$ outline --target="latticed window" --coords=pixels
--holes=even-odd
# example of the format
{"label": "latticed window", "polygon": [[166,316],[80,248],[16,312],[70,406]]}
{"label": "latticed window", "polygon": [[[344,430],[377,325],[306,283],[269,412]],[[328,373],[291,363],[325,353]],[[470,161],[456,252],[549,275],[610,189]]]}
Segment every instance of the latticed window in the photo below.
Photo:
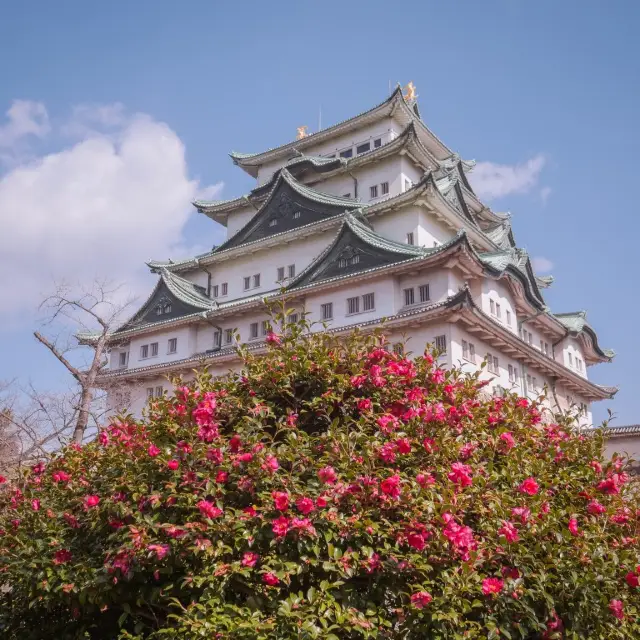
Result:
{"label": "latticed window", "polygon": [[277,270],[277,280],[278,282],[282,282],[284,279],[284,267],[278,267]]}
{"label": "latticed window", "polygon": [[148,358],[149,354],[149,346],[147,345],[142,345],[141,348],[141,356],[140,354],[141,359]]}
{"label": "latticed window", "polygon": [[171,354],[176,353],[177,349],[177,338],[172,338],[168,340],[168,353]]}
{"label": "latticed window", "polygon": [[160,398],[158,397],[162,397],[163,393],[163,386],[161,385],[155,387],[155,397]]}
{"label": "latticed window", "polygon": [[446,354],[447,350],[447,344],[446,335],[440,335],[436,336],[434,341],[436,350],[441,354]]}
{"label": "latticed window", "polygon": [[359,297],[352,297],[347,299],[347,314],[354,314],[359,312]]}
{"label": "latticed window", "polygon": [[255,322],[250,324],[250,339],[256,339],[258,336],[258,332],[259,326],[258,322]]}
{"label": "latticed window", "polygon": [[228,344],[232,344],[233,340],[233,336],[234,334],[233,329],[226,329],[225,332],[225,344],[230,345]]}
{"label": "latticed window", "polygon": [[406,288],[408,289],[404,289],[404,302],[405,306],[413,305],[415,303],[414,290],[413,288]]}
{"label": "latticed window", "polygon": [[294,278],[295,276],[295,264],[291,264],[293,265],[288,265],[287,270],[288,274],[288,278]]}
{"label": "latticed window", "polygon": [[277,218],[272,218],[269,222],[269,227],[273,227],[277,226],[278,221]]}
{"label": "latticed window", "polygon": [[389,192],[389,184],[388,182],[385,182],[381,183],[381,191],[382,195],[387,195]]}
{"label": "latticed window", "polygon": [[262,335],[265,336],[269,333],[270,329],[270,324],[268,320],[264,320],[261,324]]}
{"label": "latticed window", "polygon": [[291,313],[287,318],[287,322],[290,324],[295,324],[298,322],[299,318],[298,313]]}
{"label": "latticed window", "polygon": [[260,286],[260,274],[255,274],[253,277],[253,284],[254,288]]}
{"label": "latticed window", "polygon": [[369,293],[362,296],[363,300],[363,311],[369,311],[375,309],[374,293]]}
{"label": "latticed window", "polygon": [[219,295],[219,285],[213,285],[212,290],[212,296],[213,298],[217,298]]}
{"label": "latticed window", "polygon": [[221,294],[222,296],[226,296],[228,293],[228,283],[224,282],[226,283],[222,283],[221,288]]}
{"label": "latticed window", "polygon": [[321,309],[322,319],[327,320],[333,319],[333,302],[328,302],[330,303],[325,303],[321,305]]}
{"label": "latticed window", "polygon": [[378,197],[378,186],[376,185],[374,185],[370,187],[370,198],[373,199]]}
{"label": "latticed window", "polygon": [[406,237],[407,239],[407,244],[412,245],[414,245],[414,234],[413,232],[409,232]]}
{"label": "latticed window", "polygon": [[422,303],[426,302],[430,300],[430,289],[429,284],[423,284],[425,285],[420,285],[419,290],[420,302]]}
{"label": "latticed window", "polygon": [[213,345],[214,348],[216,349],[221,347],[222,337],[222,332],[218,330],[216,330],[214,334]]}
{"label": "latticed window", "polygon": [[150,344],[151,350],[151,357],[157,356],[158,354],[158,343],[156,342],[157,343],[152,343]]}

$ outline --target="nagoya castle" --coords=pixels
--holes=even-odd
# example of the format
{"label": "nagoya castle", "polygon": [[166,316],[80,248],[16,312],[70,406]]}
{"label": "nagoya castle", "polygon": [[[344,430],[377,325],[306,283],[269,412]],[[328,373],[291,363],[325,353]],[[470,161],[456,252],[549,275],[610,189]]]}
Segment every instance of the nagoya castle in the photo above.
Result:
{"label": "nagoya castle", "polygon": [[449,149],[422,121],[413,84],[397,88],[384,102],[351,118],[312,134],[300,126],[295,140],[259,153],[230,153],[233,163],[257,180],[250,193],[231,200],[193,202],[198,211],[227,228],[226,240],[211,251],[188,259],[148,262],[158,279],[152,293],[133,317],[109,336],[109,368],[100,377],[99,384],[109,392],[110,408],[140,414],[148,399],[170,391],[169,377],[206,367],[214,376],[238,367],[237,339],[259,353],[270,328],[264,299],[286,299],[293,322],[303,313],[321,329],[344,335],[356,328],[367,332],[383,324],[390,348],[421,353],[428,342],[438,349],[443,366],[461,366],[470,373],[487,362],[481,376],[496,394],[507,388],[532,399],[546,390],[546,402],[553,411],[575,409],[584,425],[591,422],[590,403],[612,397],[617,389],[596,384],[588,380],[588,366],[612,360],[614,352],[602,348],[584,312],[553,313],[545,303],[543,292],[554,279],[536,275],[526,252],[517,246],[509,215],[493,211],[477,198],[467,176],[474,166]]}

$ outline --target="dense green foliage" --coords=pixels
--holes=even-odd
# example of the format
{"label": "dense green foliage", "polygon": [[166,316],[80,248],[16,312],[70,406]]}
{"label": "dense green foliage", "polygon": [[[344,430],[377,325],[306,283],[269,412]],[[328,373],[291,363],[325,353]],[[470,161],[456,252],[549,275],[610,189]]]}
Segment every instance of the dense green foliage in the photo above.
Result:
{"label": "dense green foliage", "polygon": [[604,461],[601,435],[584,437],[561,422],[549,422],[538,407],[516,396],[489,398],[477,377],[440,369],[429,352],[409,360],[381,349],[381,336],[354,336],[342,341],[325,334],[308,335],[304,323],[281,336],[270,334],[267,355],[244,354],[243,373],[216,380],[203,373],[191,384],[178,386],[173,397],[154,401],[143,421],[123,416],[106,427],[95,442],[83,447],[70,446],[0,491],[0,636],[7,639],[258,638],[334,639],[381,638],[640,638],[639,601],[638,503],[630,490],[624,460]]}

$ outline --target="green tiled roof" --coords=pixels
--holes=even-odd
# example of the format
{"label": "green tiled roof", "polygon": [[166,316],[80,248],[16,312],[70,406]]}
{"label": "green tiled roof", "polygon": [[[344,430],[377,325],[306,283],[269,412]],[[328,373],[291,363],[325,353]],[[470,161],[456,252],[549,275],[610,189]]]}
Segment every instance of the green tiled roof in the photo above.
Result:
{"label": "green tiled roof", "polygon": [[560,323],[566,327],[569,332],[577,335],[583,332],[587,333],[591,338],[596,352],[602,357],[609,360],[613,359],[617,353],[613,350],[609,349],[603,349],[599,346],[596,331],[588,324],[586,319],[587,315],[586,311],[576,311],[578,312],[560,313],[553,314],[556,319],[560,321]]}
{"label": "green tiled roof", "polygon": [[160,275],[169,290],[176,298],[189,305],[204,310],[208,310],[214,307],[210,298],[208,298],[201,288],[190,281],[183,278],[171,272],[165,268],[160,268]]}

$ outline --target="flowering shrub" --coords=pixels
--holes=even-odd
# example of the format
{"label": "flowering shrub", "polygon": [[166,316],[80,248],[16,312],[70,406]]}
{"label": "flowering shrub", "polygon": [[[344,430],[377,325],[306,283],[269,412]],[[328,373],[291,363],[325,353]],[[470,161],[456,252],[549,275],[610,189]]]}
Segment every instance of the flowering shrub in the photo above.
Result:
{"label": "flowering shrub", "polygon": [[215,381],[203,373],[190,385],[178,384],[173,397],[154,401],[143,421],[121,416],[106,427],[93,444],[68,447],[0,491],[0,637],[10,639],[151,638],[442,639],[483,638],[639,638],[638,605],[640,600],[639,505],[629,489],[625,460],[604,461],[602,437],[580,435],[564,422],[542,424],[540,407],[516,396],[486,398],[478,377],[440,369],[430,352],[410,360],[380,348],[382,337],[354,335],[343,341],[324,334],[302,335],[303,326],[270,337],[267,355],[243,353],[244,371]]}

